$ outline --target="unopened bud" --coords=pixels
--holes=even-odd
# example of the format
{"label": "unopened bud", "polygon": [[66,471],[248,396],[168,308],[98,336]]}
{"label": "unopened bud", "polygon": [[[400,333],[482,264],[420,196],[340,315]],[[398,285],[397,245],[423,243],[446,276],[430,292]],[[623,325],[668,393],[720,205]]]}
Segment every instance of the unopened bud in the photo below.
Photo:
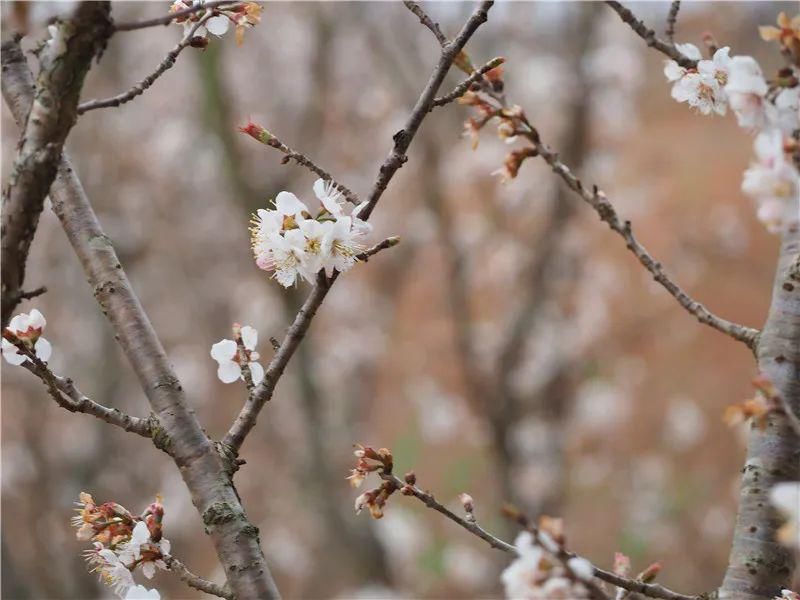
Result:
{"label": "unopened bud", "polygon": [[412,485],[412,486],[416,484],[416,476],[414,472],[410,471],[404,475],[404,480],[407,484]]}
{"label": "unopened bud", "polygon": [[459,494],[459,498],[464,508],[465,512],[469,513],[469,514],[473,513],[474,509],[474,500],[468,493],[464,493]]}
{"label": "unopened bud", "polygon": [[663,568],[660,562],[655,562],[650,565],[643,571],[638,575],[637,579],[646,583],[652,582],[660,572]]}

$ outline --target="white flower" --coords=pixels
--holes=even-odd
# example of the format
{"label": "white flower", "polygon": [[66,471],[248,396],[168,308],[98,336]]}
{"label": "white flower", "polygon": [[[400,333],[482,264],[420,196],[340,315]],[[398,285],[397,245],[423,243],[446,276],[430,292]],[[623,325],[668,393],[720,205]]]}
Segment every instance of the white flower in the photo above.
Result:
{"label": "white flower", "polygon": [[775,485],[770,491],[770,499],[772,503],[787,520],[786,524],[779,530],[778,535],[779,541],[787,545],[800,549],[800,482],[783,482]]}
{"label": "white flower", "polygon": [[[44,362],[48,361],[52,352],[52,345],[45,339],[40,337],[46,324],[46,320],[40,311],[33,309],[30,314],[22,313],[13,317],[6,329],[13,334],[28,347],[32,347],[37,357]],[[20,352],[16,345],[3,338],[2,343],[2,352],[5,359],[9,364],[20,365],[29,359]]]}
{"label": "white flower", "polygon": [[764,125],[766,117],[765,108],[765,97],[768,87],[758,63],[751,56],[735,56],[730,61],[728,72],[728,80],[725,90],[729,103],[737,118],[738,124],[742,127],[752,130],[759,129]]}
{"label": "white flower", "polygon": [[329,251],[329,259],[325,265],[325,269],[328,276],[332,275],[333,269],[342,272],[349,270],[357,260],[356,256],[364,250],[364,246],[357,241],[363,234],[354,226],[351,217],[340,217],[333,225],[326,234],[325,244]]}
{"label": "white flower", "polygon": [[66,42],[62,29],[56,24],[52,24],[48,26],[49,38],[46,43],[53,53],[53,57],[61,56],[66,53],[67,49]]}
{"label": "white flower", "polygon": [[766,114],[769,124],[781,130],[784,134],[789,135],[796,129],[800,127],[800,86],[796,86],[792,88],[784,88],[774,97],[774,103],[766,103]]}
{"label": "white flower", "polygon": [[758,205],[757,216],[773,234],[800,220],[800,174],[784,153],[783,135],[779,129],[770,129],[759,134],[756,138],[754,146],[757,159],[745,172],[742,183],[743,192],[755,199]]}
{"label": "white flower", "polygon": [[160,595],[157,589],[148,589],[141,585],[135,585],[129,589],[124,597],[124,600],[160,600]]}
{"label": "white flower", "polygon": [[708,116],[712,111],[723,116],[727,109],[726,97],[724,87],[728,80],[728,71],[731,60],[729,56],[729,47],[718,49],[711,60],[699,60],[700,54],[696,47],[690,44],[680,45],[685,48],[684,53],[698,60],[697,67],[693,69],[687,69],[680,67],[676,61],[667,61],[664,69],[664,73],[668,80],[674,82],[671,94],[674,99],[679,102],[686,102],[703,114]]}
{"label": "white flower", "polygon": [[341,217],[343,213],[344,196],[336,187],[331,180],[327,182],[320,178],[315,181],[313,188],[315,194],[323,206],[329,213],[335,217]]}
{"label": "white flower", "polygon": [[95,542],[94,547],[84,553],[88,562],[92,567],[91,571],[96,571],[102,582],[112,588],[113,591],[121,597],[124,597],[127,592],[134,584],[133,576],[131,572],[118,555],[110,549],[104,548],[103,544]]}
{"label": "white flower", "polygon": [[304,271],[305,249],[305,237],[299,229],[287,230],[283,235],[275,234],[269,237],[267,241],[270,249],[271,268],[277,281],[283,286],[287,288],[292,286],[296,283],[298,275],[302,276]]}
{"label": "white flower", "polygon": [[121,545],[117,548],[121,561],[129,564],[139,560],[141,557],[141,546],[150,542],[150,533],[145,521],[139,521],[134,527],[130,540]]}
{"label": "white flower", "polygon": [[[218,15],[210,18],[201,26],[194,31],[193,37],[205,37],[209,33],[219,37],[223,35],[229,30],[230,20],[227,16],[222,15]],[[184,35],[188,35],[200,19],[208,13],[203,10],[198,10],[197,12],[183,17],[180,23],[184,29]],[[203,2],[200,0],[175,0],[170,7],[170,12],[178,12],[192,7]]]}
{"label": "white flower", "polygon": [[305,241],[303,257],[300,272],[304,279],[312,283],[316,274],[323,268],[329,259],[331,249],[329,232],[335,225],[330,221],[321,222],[314,219],[303,219],[299,224],[299,229],[302,233]]}
{"label": "white flower", "polygon": [[281,191],[276,197],[275,202],[276,210],[279,214],[287,216],[300,216],[302,212],[308,212],[306,205],[302,202],[291,192]]}
{"label": "white flower", "polygon": [[585,581],[590,581],[594,575],[594,568],[590,561],[581,557],[574,557],[568,560],[567,564],[576,577]]}
{"label": "white flower", "polygon": [[545,554],[541,548],[533,544],[533,536],[528,532],[521,532],[514,543],[520,555],[501,573],[501,578],[505,591],[506,598],[513,599],[523,599],[540,597],[542,583],[546,580],[548,573],[543,569]]}
{"label": "white flower", "polygon": [[[212,345],[210,354],[213,359],[218,362],[218,378],[224,383],[231,383],[239,379],[244,379],[241,367],[237,343],[233,340],[224,339]],[[256,330],[249,326],[242,326],[241,331],[241,336],[248,362],[253,383],[257,385],[263,380],[264,374],[263,367],[256,361],[258,354],[254,351],[257,344],[258,334]]]}

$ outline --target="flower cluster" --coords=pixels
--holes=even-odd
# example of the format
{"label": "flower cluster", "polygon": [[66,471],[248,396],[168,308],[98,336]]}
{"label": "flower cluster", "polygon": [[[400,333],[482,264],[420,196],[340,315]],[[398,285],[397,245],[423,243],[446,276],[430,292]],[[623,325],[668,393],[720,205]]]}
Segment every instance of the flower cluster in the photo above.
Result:
{"label": "flower cluster", "polygon": [[321,206],[314,217],[307,206],[292,193],[283,191],[276,196],[273,209],[259,209],[253,217],[251,231],[252,250],[258,267],[273,274],[274,278],[283,286],[288,288],[296,283],[299,277],[313,283],[317,273],[323,270],[329,277],[336,271],[343,272],[352,268],[365,248],[361,241],[371,230],[366,222],[357,217],[364,204],[355,208],[350,215],[344,215],[344,198],[332,183],[319,179],[314,183],[313,190]]}
{"label": "flower cluster", "polygon": [[134,583],[133,572],[139,566],[147,579],[153,578],[156,568],[167,569],[165,558],[170,552],[170,542],[162,536],[163,505],[158,497],[139,517],[131,514],[126,508],[115,502],[97,504],[89,493],[82,492],[79,497],[77,513],[71,523],[78,528],[77,535],[79,540],[92,542],[92,548],[83,552],[91,571],[98,573],[100,579],[123,599],[156,599],[160,597],[157,590],[149,590]]}
{"label": "flower cluster", "polygon": [[683,68],[675,61],[667,61],[664,70],[666,78],[673,83],[672,97],[679,102],[686,102],[703,114],[717,113],[724,116],[729,106],[736,116],[739,126],[757,134],[755,141],[756,160],[744,174],[742,191],[756,201],[757,216],[770,232],[777,233],[800,222],[800,176],[797,165],[792,163],[792,155],[798,151],[798,141],[790,136],[800,125],[798,114],[800,107],[800,71],[796,65],[800,64],[800,43],[797,32],[800,16],[790,20],[782,12],[778,19],[778,27],[761,27],[761,34],[764,39],[778,41],[786,55],[792,58],[789,66],[779,71],[776,77],[768,83],[758,63],[750,56],[730,56],[730,49],[726,47],[716,50],[711,60],[703,60],[699,49],[691,44],[677,44],[676,48],[686,57],[697,62],[694,68]]}
{"label": "flower cluster", "polygon": [[264,368],[256,361],[261,357],[255,350],[258,339],[258,331],[251,326],[242,326],[237,323],[233,325],[234,340],[224,339],[212,345],[210,355],[218,364],[217,376],[224,383],[231,383],[240,379],[247,381],[241,365],[247,365],[252,383],[257,386],[264,378]]}
{"label": "flower cluster", "polygon": [[[242,2],[229,7],[211,9],[213,15],[204,22],[194,33],[193,45],[204,47],[207,43],[206,37],[208,33],[220,37],[228,31],[231,24],[235,26],[237,45],[242,45],[244,37],[245,30],[260,23],[262,7],[255,2]],[[175,18],[175,22],[184,26],[184,33],[188,34],[197,23],[207,15],[207,11],[199,10],[190,14]],[[203,0],[175,0],[169,9],[172,13],[182,11],[203,3]]]}
{"label": "flower cluster", "polygon": [[12,365],[20,365],[29,360],[11,340],[18,341],[35,354],[38,359],[44,362],[48,361],[52,352],[52,346],[46,339],[41,336],[47,321],[39,310],[33,309],[30,314],[22,313],[15,316],[11,319],[8,326],[3,333],[2,346],[2,353],[5,360]]}
{"label": "flower cluster", "polygon": [[[380,471],[385,474],[391,474],[393,467],[393,458],[390,450],[386,448],[376,450],[368,446],[357,444],[354,453],[358,460],[355,467],[347,478],[353,487],[359,487],[370,472]],[[373,519],[380,519],[383,515],[383,509],[388,499],[398,488],[393,480],[385,480],[381,485],[373,489],[368,490],[357,497],[355,501],[355,510],[358,515],[364,508],[368,509]],[[409,473],[406,477],[406,484],[414,486],[414,475]]]}
{"label": "flower cluster", "polygon": [[569,559],[564,563],[554,556],[560,551],[561,545],[551,535],[540,529],[536,537],[528,531],[521,532],[515,541],[518,557],[503,571],[501,578],[505,591],[506,597],[510,599],[543,600],[559,599],[572,600],[591,597],[589,590],[584,583],[592,579],[594,572],[592,564],[584,558],[574,557]]}

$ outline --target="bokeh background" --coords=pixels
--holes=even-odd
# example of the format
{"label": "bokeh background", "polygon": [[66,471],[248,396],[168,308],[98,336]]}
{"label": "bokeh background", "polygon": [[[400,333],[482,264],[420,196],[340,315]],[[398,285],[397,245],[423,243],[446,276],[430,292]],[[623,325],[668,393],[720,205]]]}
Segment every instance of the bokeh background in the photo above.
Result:
{"label": "bokeh background", "polygon": [[[658,286],[590,210],[562,191],[546,166],[532,158],[506,186],[493,174],[509,149],[487,127],[475,152],[461,135],[467,108],[453,105],[430,114],[373,217],[375,241],[398,234],[403,242],[340,279],[243,449],[247,464],[236,476],[237,486],[286,598],[499,598],[499,573],[508,559],[415,501],[397,494],[380,522],[352,512],[355,493],[345,480],[354,442],[390,447],[399,471],[415,470],[420,485],[459,511],[458,492],[471,492],[481,524],[511,540],[516,533],[498,511],[509,498],[530,513],[564,517],[570,547],[608,569],[617,550],[629,554],[639,570],[659,559],[664,583],[688,593],[717,587],[728,557],[744,435],[721,422],[724,406],[751,396],[755,363],[745,347],[694,321]],[[237,48],[231,32],[202,51],[189,48],[150,91],[123,107],[85,113],[69,137],[68,148],[82,181],[210,436],[221,438],[245,398],[244,384],[222,385],[208,351],[237,321],[258,328],[263,362],[271,358],[270,335],[280,339],[309,286],[286,292],[255,267],[249,250],[248,215],[285,188],[310,201],[314,176],[235,130],[250,117],[317,161],[357,193],[364,195],[437,59],[434,37],[399,2],[266,3],[262,21]],[[496,5],[468,48],[475,63],[506,56],[506,91],[588,183],[598,183],[680,285],[723,317],[758,328],[768,305],[777,241],[760,226],[738,186],[751,154],[751,142],[730,117],[703,117],[671,100],[660,54],[650,50],[601,3],[506,3]],[[138,437],[57,407],[37,379],[4,364],[2,372],[2,594],[4,598],[91,598],[111,595],[84,568],[69,516],[81,489],[139,512],[159,492],[165,497],[165,532],[177,556],[198,574],[222,581],[213,550],[171,460]],[[142,417],[149,407],[94,300],[56,218],[46,209],[30,255],[28,286],[48,285],[49,293],[24,306],[45,312],[54,372],[71,376],[90,397]],[[755,30],[795,3],[696,3],[683,6],[675,39],[700,45],[704,31],[774,71],[780,58]],[[85,99],[117,94],[150,73],[182,34],[179,25],[116,35],[85,83]],[[71,5],[3,3],[4,36],[25,27],[27,48],[43,37],[47,20]],[[425,6],[452,36],[472,5],[453,2]],[[113,2],[119,21],[158,16],[167,3]],[[3,107],[2,167],[9,172],[18,130]],[[201,597],[163,571],[155,581],[163,598]],[[662,33],[669,3],[631,4],[635,11]],[[461,80],[454,71],[442,91]]]}

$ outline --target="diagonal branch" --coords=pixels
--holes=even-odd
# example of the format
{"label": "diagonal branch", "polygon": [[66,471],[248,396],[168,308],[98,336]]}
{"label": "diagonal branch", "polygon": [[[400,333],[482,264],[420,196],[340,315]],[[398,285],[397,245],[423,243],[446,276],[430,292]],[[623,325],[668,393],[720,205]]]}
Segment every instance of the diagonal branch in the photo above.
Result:
{"label": "diagonal branch", "polygon": [[[644,23],[635,16],[633,12],[617,1],[609,0],[605,3],[616,12],[624,23],[628,24],[631,29],[640,37],[644,40],[649,47],[652,47],[674,60],[683,67],[688,68],[695,68],[697,65],[697,61],[689,58],[682,54],[672,41],[665,41],[657,37],[654,30],[647,27]],[[677,9],[674,14],[677,16]]]}
{"label": "diagonal branch", "polygon": [[542,158],[564,182],[572,190],[597,213],[600,219],[608,225],[610,229],[622,237],[627,247],[656,281],[670,293],[686,311],[693,315],[700,322],[746,344],[749,348],[754,349],[756,345],[758,334],[757,330],[723,319],[713,314],[703,305],[692,298],[666,274],[662,266],[634,236],[630,221],[622,220],[603,192],[595,187],[591,190],[587,189],[578,177],[559,159],[558,155],[541,142],[538,132],[523,115],[520,119],[525,129],[519,133],[528,140]]}
{"label": "diagonal branch", "polygon": [[665,34],[669,42],[674,44],[674,37],[678,14],[680,9],[680,0],[674,0],[671,4],[669,13],[667,19],[667,28],[666,26]]}
{"label": "diagonal branch", "polygon": [[431,110],[435,107],[443,106],[452,102],[462,97],[470,88],[474,84],[482,80],[485,74],[506,62],[504,57],[496,57],[475,71],[467,78],[449,93],[441,97],[435,98],[431,106]]}
{"label": "diagonal branch", "polygon": [[[109,2],[81,2],[67,21],[56,25],[56,35],[47,42],[40,54],[41,68],[32,93],[34,99],[22,126],[23,130],[12,170],[2,196],[2,240],[1,244],[2,276],[2,327],[6,326],[20,298],[19,294],[24,281],[27,258],[45,200],[55,175],[65,139],[77,118],[76,108],[84,79],[93,57],[101,52],[111,32],[110,7]],[[17,39],[3,44],[2,51],[9,61],[25,63],[25,59],[17,45]]]}
{"label": "diagonal branch", "polygon": [[115,408],[109,408],[92,400],[77,389],[72,380],[55,375],[45,362],[39,359],[32,350],[12,334],[6,332],[5,338],[16,346],[21,353],[28,359],[21,365],[40,379],[58,405],[71,412],[89,414],[105,422],[147,438],[152,437],[152,423],[150,419],[131,416]]}
{"label": "diagonal branch", "polygon": [[[221,456],[200,425],[154,329],[124,271],[111,241],[104,233],[80,181],[65,154],[50,192],[53,209],[79,259],[99,305],[109,320],[122,349],[132,366],[154,412],[153,443],[170,454],[179,470],[210,536],[234,594],[240,598],[278,598],[279,594],[268,568],[259,544],[258,530],[249,522],[231,479],[234,464]],[[26,63],[10,60],[8,52],[1,55],[4,97],[16,121],[22,123],[32,101],[32,77]]]}
{"label": "diagonal branch", "polygon": [[[443,47],[439,60],[403,128],[394,135],[394,147],[379,169],[379,174],[364,207],[359,213],[360,218],[367,220],[396,172],[406,161],[405,154],[426,115],[445,76],[456,57],[480,25],[487,20],[493,1],[484,1],[474,11],[454,40]],[[258,415],[265,403],[271,399],[276,385],[291,357],[307,331],[314,316],[338,276],[336,271],[330,279],[320,272],[316,283],[294,320],[275,355],[266,370],[264,380],[248,398],[223,441],[233,452],[238,452],[245,438],[255,425]]]}
{"label": "diagonal branch", "polygon": [[166,56],[158,66],[155,71],[127,91],[112,97],[100,100],[92,100],[79,104],[77,110],[79,115],[91,110],[108,107],[117,107],[130,101],[142,94],[165,72],[174,65],[179,54],[191,43],[196,31],[212,16],[211,11],[203,17],[187,32],[183,38]]}

